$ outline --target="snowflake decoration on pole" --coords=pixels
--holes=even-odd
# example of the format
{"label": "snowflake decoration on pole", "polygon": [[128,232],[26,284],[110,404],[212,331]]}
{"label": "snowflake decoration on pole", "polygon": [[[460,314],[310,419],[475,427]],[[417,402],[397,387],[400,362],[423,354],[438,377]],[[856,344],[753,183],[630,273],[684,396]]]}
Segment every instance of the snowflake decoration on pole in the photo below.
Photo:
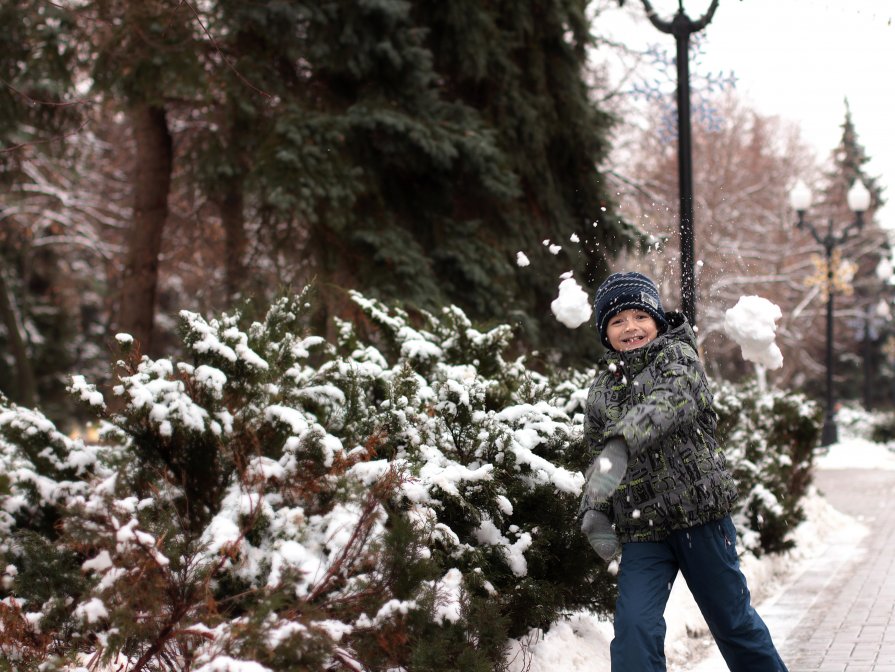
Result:
{"label": "snowflake decoration on pole", "polygon": [[840,249],[834,249],[831,254],[829,262],[822,255],[812,255],[811,260],[815,268],[815,272],[805,280],[805,286],[820,286],[822,297],[825,301],[831,292],[845,296],[851,296],[853,292],[852,280],[858,268],[856,263],[847,260],[843,260]]}

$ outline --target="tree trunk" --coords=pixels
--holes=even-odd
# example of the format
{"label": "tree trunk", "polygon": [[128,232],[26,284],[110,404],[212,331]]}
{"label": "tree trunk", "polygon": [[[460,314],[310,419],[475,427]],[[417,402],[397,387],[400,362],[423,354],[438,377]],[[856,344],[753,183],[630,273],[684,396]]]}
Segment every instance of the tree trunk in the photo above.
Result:
{"label": "tree trunk", "polygon": [[141,103],[130,110],[136,147],[136,163],[134,175],[134,206],[133,221],[128,237],[118,322],[118,329],[131,335],[139,342],[144,353],[152,352],[153,325],[157,290],[159,260],[163,232],[168,213],[168,200],[173,162],[173,145],[163,108]]}
{"label": "tree trunk", "polygon": [[16,375],[16,388],[8,390],[10,396],[15,402],[27,407],[33,407],[37,399],[36,380],[28,353],[24,325],[5,275],[5,270],[0,259],[0,316],[6,329]]}
{"label": "tree trunk", "polygon": [[234,302],[240,295],[245,279],[244,257],[247,245],[244,220],[243,205],[243,179],[233,179],[229,188],[219,202],[220,215],[225,234],[225,282],[228,302]]}

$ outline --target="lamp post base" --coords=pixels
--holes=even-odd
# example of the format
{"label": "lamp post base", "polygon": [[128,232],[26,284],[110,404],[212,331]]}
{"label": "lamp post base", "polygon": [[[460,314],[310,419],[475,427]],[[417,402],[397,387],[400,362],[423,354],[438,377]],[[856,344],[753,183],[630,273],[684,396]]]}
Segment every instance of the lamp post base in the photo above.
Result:
{"label": "lamp post base", "polygon": [[838,430],[835,420],[831,414],[826,414],[822,429],[821,442],[821,446],[828,446],[838,442]]}

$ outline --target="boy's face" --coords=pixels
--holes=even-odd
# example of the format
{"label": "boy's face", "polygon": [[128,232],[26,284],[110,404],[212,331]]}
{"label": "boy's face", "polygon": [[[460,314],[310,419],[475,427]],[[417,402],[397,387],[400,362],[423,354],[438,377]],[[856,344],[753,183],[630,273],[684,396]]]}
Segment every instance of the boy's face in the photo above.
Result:
{"label": "boy's face", "polygon": [[635,308],[622,311],[611,318],[607,324],[606,335],[607,339],[614,350],[622,352],[637,349],[649,343],[658,336],[658,328],[656,322],[649,313]]}

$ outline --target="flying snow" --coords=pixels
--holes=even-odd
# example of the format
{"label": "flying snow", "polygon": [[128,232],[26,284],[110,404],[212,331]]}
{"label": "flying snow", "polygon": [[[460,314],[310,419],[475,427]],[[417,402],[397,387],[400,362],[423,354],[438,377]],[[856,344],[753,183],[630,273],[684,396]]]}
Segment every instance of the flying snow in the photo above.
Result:
{"label": "flying snow", "polygon": [[551,302],[551,309],[557,320],[572,329],[579,327],[591,318],[592,312],[589,296],[571,276],[571,271],[560,276],[564,278],[560,284],[558,297]]}
{"label": "flying snow", "polygon": [[776,321],[782,317],[781,308],[763,297],[752,295],[750,296],[741,296],[734,307],[726,311],[724,325],[725,333],[741,346],[743,358],[770,369],[782,368],[783,356],[775,341]]}

